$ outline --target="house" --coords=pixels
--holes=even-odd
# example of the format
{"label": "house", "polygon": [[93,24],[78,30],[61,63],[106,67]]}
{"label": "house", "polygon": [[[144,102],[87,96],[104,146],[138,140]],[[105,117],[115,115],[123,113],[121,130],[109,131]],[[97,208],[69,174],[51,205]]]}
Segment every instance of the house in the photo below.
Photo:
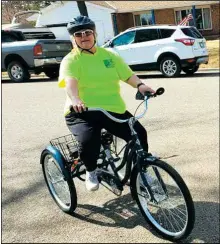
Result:
{"label": "house", "polygon": [[[97,27],[98,39],[97,38],[98,45],[101,45],[111,38],[115,35],[131,27],[144,25],[165,24],[172,24],[176,25],[191,12],[194,17],[190,24],[195,25],[205,37],[219,37],[219,1],[86,1],[87,10],[88,10],[89,17],[95,21]],[[75,1],[58,1],[41,10],[42,14],[39,24],[48,26],[55,34],[58,39],[70,39],[66,28],[67,23],[74,17],[80,15],[77,5]],[[33,21],[33,15],[32,18],[28,18]]]}
{"label": "house", "polygon": [[205,37],[210,36],[215,36],[219,37],[219,24],[220,20],[219,13],[219,1],[111,1],[111,6],[115,8],[116,10],[114,14],[112,14],[115,29],[115,34],[119,33],[124,30],[131,27],[136,26],[158,24],[173,24],[178,25],[179,22],[190,13],[193,15],[195,23],[194,23],[197,28]]}
{"label": "house", "polygon": [[[69,34],[66,27],[68,22],[72,19],[80,14],[77,5],[76,1],[58,1],[53,3],[47,7],[41,10],[42,14],[38,22],[39,26],[45,26],[49,27],[54,33],[57,39],[65,39],[69,40],[70,38]],[[108,5],[106,6],[101,3],[97,4],[86,2],[88,13],[90,18],[93,19],[96,25],[96,29],[98,34],[97,39],[97,44],[100,45],[104,44],[109,39],[114,36],[114,31],[112,23],[112,15],[110,15],[116,11]],[[33,15],[27,19],[30,21],[36,20],[37,15]]]}

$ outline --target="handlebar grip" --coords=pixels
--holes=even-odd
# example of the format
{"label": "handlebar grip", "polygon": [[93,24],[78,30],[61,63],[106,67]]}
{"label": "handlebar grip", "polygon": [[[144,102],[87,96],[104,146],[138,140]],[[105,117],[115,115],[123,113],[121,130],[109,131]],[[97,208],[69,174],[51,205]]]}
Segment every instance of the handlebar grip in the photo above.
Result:
{"label": "handlebar grip", "polygon": [[160,87],[160,89],[159,87],[153,95],[152,93],[147,91],[146,93],[145,91],[145,96],[150,97],[148,98],[153,97],[155,97],[159,95],[162,95],[164,93],[165,89],[162,87]]}
{"label": "handlebar grip", "polygon": [[148,99],[149,97],[153,97],[155,95],[148,91],[144,93],[146,97],[147,95]]}
{"label": "handlebar grip", "polygon": [[[152,93],[148,91],[143,94],[149,98],[154,97],[155,97],[159,95],[162,95],[165,91],[166,90],[162,87],[160,87],[160,89],[159,87],[153,95]],[[144,96],[138,91],[136,94],[136,100],[144,100]]]}
{"label": "handlebar grip", "polygon": [[136,100],[144,100],[144,97],[141,92],[138,91],[136,94],[136,98],[135,96]]}

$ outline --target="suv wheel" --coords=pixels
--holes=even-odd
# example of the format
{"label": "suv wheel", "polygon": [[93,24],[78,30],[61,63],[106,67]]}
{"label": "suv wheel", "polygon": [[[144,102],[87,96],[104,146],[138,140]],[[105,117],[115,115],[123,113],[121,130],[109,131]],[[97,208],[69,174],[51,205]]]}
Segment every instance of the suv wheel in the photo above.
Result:
{"label": "suv wheel", "polygon": [[190,68],[191,67],[185,67],[181,69],[186,73],[186,74],[191,75],[195,73],[197,70],[198,72],[199,66],[195,66],[197,65],[194,66]]}
{"label": "suv wheel", "polygon": [[160,63],[160,70],[163,74],[164,76],[169,77],[176,77],[180,75],[181,69],[180,65],[177,59],[173,57],[166,57],[162,59]]}
{"label": "suv wheel", "polygon": [[59,69],[48,69],[43,72],[47,75],[45,76],[47,76],[51,79],[54,79],[59,77]]}
{"label": "suv wheel", "polygon": [[7,71],[9,76],[12,81],[17,82],[21,82],[28,81],[30,78],[30,74],[28,70],[21,62],[17,61],[14,61],[10,62],[7,68]]}

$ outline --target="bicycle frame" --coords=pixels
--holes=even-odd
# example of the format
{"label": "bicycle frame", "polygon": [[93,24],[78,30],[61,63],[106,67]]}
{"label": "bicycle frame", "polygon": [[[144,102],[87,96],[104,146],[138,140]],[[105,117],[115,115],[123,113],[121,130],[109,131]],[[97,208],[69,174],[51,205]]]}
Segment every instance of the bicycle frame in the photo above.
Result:
{"label": "bicycle frame", "polygon": [[[104,171],[104,167],[110,166],[114,174],[113,176],[111,173],[111,176],[114,180],[119,190],[122,191],[124,186],[130,177],[132,169],[132,162],[136,162],[134,166],[137,166],[138,170],[139,171],[144,185],[147,189],[152,199],[156,201],[149,185],[142,171],[143,161],[146,166],[146,159],[152,162],[157,159],[153,156],[149,157],[142,147],[137,134],[134,128],[134,123],[139,119],[143,117],[147,111],[148,107],[148,101],[149,97],[145,96],[145,110],[140,116],[132,117],[126,120],[120,120],[115,118],[106,111],[98,108],[91,108],[87,110],[91,111],[95,111],[100,110],[104,113],[111,119],[115,121],[120,123],[124,123],[124,122],[128,123],[131,130],[132,139],[127,143],[121,164],[117,168],[115,165],[115,159],[112,155],[108,145],[102,145],[104,152],[105,152],[104,159],[107,157],[107,160],[103,160],[105,161],[97,166],[101,171],[101,173],[107,175],[105,176],[110,177],[110,172]],[[78,169],[71,177],[77,177],[81,180],[85,180],[79,176],[85,173],[85,170],[80,173]],[[126,165],[124,178],[121,180],[118,174],[119,170],[120,170]],[[154,169],[157,178],[162,180],[158,171]]]}
{"label": "bicycle frame", "polygon": [[[105,166],[109,164],[110,164],[113,171],[117,178],[120,179],[117,172],[122,168],[123,168],[127,161],[128,162],[129,162],[126,168],[127,175],[126,173],[125,177],[121,183],[124,185],[128,179],[130,175],[131,169],[131,163],[127,155],[129,150],[130,146],[129,146],[131,143],[137,145],[137,148],[134,149],[139,152],[144,150],[143,149],[142,147],[141,147],[139,139],[135,130],[133,126],[136,121],[137,120],[143,117],[147,111],[148,107],[148,97],[146,96],[144,97],[145,103],[145,110],[141,115],[124,120],[121,120],[116,118],[103,109],[97,108],[89,108],[88,111],[97,111],[97,110],[102,112],[107,115],[106,116],[115,121],[119,123],[128,123],[131,130],[132,140],[127,144],[125,152],[122,163],[119,167],[116,167],[114,163],[114,159],[111,154],[111,152],[107,146],[106,148],[103,144],[103,148],[105,152],[108,159],[108,161],[98,166],[101,167]],[[79,164],[76,170],[72,175],[73,178],[78,177],[79,179],[85,181],[80,176],[84,174],[85,174],[85,170],[80,172],[79,171],[81,165]]]}

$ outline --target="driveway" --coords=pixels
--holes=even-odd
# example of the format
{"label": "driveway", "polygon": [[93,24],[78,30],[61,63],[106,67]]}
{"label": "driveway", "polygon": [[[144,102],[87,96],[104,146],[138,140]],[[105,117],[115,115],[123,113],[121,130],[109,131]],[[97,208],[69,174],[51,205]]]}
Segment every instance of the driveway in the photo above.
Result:
{"label": "driveway", "polygon": [[[2,85],[2,243],[91,243],[170,243],[154,233],[142,218],[126,187],[121,197],[117,197],[103,187],[93,193],[87,192],[83,183],[76,181],[78,197],[78,207],[74,216],[65,214],[59,209],[50,196],[44,181],[39,161],[41,152],[49,142],[49,140],[69,133],[62,116],[65,97],[64,90],[57,88],[57,82],[46,79],[36,79],[29,82],[18,84],[5,81]],[[148,130],[150,151],[156,152],[174,166],[184,179],[192,193],[196,210],[196,220],[195,227],[191,235],[185,242],[204,243],[219,242],[219,73],[199,73],[192,77],[181,76],[180,78],[172,79],[163,78],[159,75],[140,76],[144,82],[153,88],[164,87],[166,91],[163,96],[150,100],[148,114],[141,121]],[[134,112],[139,102],[134,100],[136,90],[122,83],[122,94],[130,111]]]}

